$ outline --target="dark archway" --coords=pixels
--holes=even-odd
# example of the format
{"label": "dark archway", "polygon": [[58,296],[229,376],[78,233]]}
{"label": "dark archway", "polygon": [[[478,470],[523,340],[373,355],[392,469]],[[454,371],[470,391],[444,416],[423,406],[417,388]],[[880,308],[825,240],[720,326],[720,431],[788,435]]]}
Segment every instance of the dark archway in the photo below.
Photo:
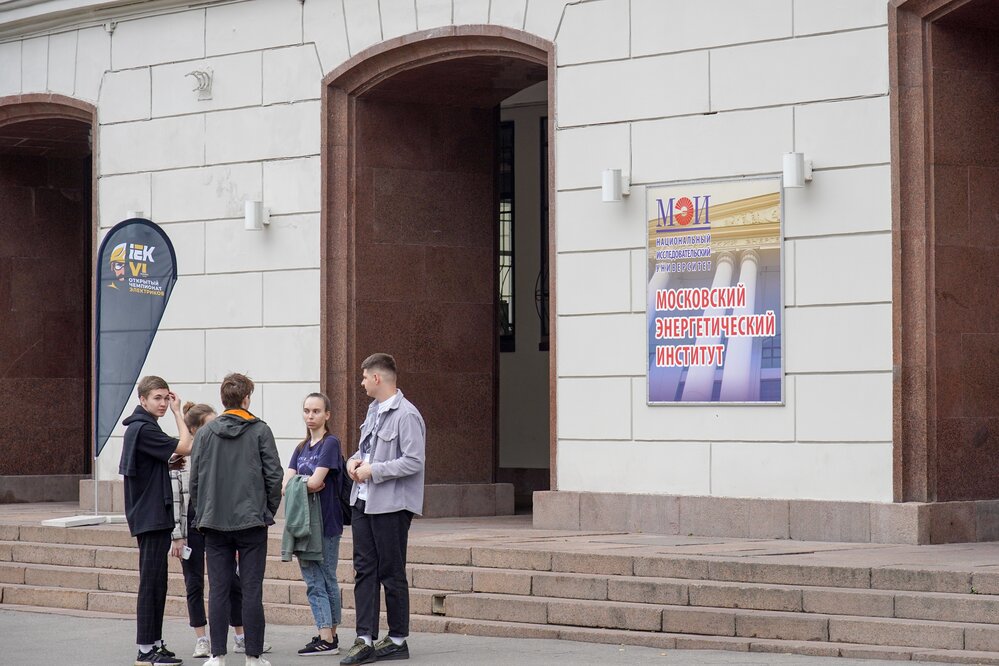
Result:
{"label": "dark archway", "polygon": [[[77,490],[73,476],[89,473],[91,466],[91,260],[94,237],[95,185],[91,137],[96,118],[93,106],[56,95],[39,94],[0,98],[0,319],[0,477],[7,477],[0,501],[76,498]],[[30,476],[46,475],[45,484],[31,483]]]}
{"label": "dark archway", "polygon": [[894,383],[894,491],[896,501],[986,500],[999,498],[999,373],[999,199],[999,128],[994,119],[999,102],[999,5],[988,0],[896,0],[889,9],[892,132]]}
{"label": "dark archway", "polygon": [[[549,117],[553,119],[553,47],[549,42],[519,31],[491,26],[466,26],[413,34],[385,42],[362,52],[326,77],[323,97],[322,380],[334,403],[334,425],[351,443],[368,400],[358,386],[360,361],[373,350],[395,353],[405,376],[404,387],[424,413],[433,434],[428,438],[428,483],[493,483],[496,479],[497,360],[496,203],[495,144],[499,102],[538,81],[549,80]],[[551,420],[549,436],[552,484],[555,477],[554,366],[549,371]],[[554,213],[549,215],[549,261],[554,269]],[[554,313],[554,270],[550,271],[550,313]],[[550,166],[554,141],[548,140]],[[554,189],[549,167],[548,190]]]}

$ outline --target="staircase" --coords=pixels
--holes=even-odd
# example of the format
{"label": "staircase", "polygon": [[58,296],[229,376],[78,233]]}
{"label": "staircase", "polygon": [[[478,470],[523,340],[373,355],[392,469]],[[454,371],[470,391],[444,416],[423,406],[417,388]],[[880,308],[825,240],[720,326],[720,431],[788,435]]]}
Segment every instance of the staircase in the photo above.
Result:
{"label": "staircase", "polygon": [[[409,554],[412,630],[523,638],[552,638],[664,648],[712,649],[959,663],[999,664],[999,560],[994,567],[909,567],[891,563],[886,548],[878,566],[833,565],[812,557],[802,543],[782,542],[787,553],[799,559],[778,563],[755,557],[654,552],[651,548],[620,543],[574,542],[564,534],[531,538],[525,529],[470,534],[460,529],[440,529],[411,539]],[[133,615],[138,577],[135,542],[121,525],[65,529],[21,524],[0,524],[0,603]],[[297,562],[280,562],[280,531],[272,528],[264,598],[268,623],[312,626],[312,619]],[[339,573],[344,603],[344,626],[354,625],[349,530],[342,545]],[[186,617],[183,582],[178,561],[172,558],[166,614]]]}

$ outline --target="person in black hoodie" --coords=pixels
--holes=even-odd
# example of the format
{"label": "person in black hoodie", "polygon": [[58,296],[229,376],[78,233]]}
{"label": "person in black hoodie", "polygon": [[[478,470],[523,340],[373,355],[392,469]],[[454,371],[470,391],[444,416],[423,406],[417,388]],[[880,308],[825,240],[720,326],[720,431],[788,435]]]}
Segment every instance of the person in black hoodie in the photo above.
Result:
{"label": "person in black hoodie", "polygon": [[[132,536],[136,537],[139,550],[139,584],[136,613],[138,654],[134,662],[136,666],[181,664],[182,660],[167,649],[161,637],[167,588],[167,568],[174,522],[172,491],[167,463],[173,454],[189,455],[192,447],[192,437],[184,424],[179,398],[161,377],[147,376],[138,381],[137,392],[140,404],[123,422],[126,427],[119,469],[124,478],[124,494],[126,519]],[[180,438],[169,437],[156,422],[170,409],[174,413]]]}
{"label": "person in black hoodie", "polygon": [[222,666],[225,661],[230,605],[229,594],[235,573],[231,564],[238,553],[240,583],[242,588],[242,614],[245,631],[246,665],[251,666],[270,666],[268,661],[260,657],[264,649],[265,622],[262,599],[262,587],[267,557],[267,531],[279,506],[283,473],[274,438],[269,426],[248,411],[254,384],[246,375],[232,373],[225,377],[221,386],[221,400],[226,410],[217,418],[198,430],[191,463],[190,502],[195,508],[194,527],[204,532],[209,584],[209,622],[212,657],[205,666]]}

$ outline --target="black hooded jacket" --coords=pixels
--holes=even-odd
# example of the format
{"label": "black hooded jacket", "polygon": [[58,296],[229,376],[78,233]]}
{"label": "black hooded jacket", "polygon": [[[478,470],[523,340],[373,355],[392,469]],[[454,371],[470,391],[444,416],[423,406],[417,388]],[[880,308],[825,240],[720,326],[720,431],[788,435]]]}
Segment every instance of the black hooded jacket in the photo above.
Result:
{"label": "black hooded jacket", "polygon": [[124,494],[126,519],[132,536],[156,530],[172,530],[174,523],[172,503],[173,499],[167,462],[178,446],[179,440],[164,433],[158,424],[157,419],[138,405],[132,414],[122,422],[126,427],[119,469],[124,478]]}
{"label": "black hooded jacket", "polygon": [[191,463],[190,503],[195,509],[195,528],[223,531],[234,531],[273,524],[275,514],[280,503],[283,472],[272,431],[265,422],[242,410],[228,410],[197,431]]}

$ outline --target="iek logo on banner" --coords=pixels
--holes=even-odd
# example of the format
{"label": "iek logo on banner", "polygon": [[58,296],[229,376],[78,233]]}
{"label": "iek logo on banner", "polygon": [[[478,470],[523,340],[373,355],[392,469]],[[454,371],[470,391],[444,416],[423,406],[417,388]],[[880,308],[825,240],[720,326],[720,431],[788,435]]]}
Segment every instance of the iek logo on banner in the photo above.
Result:
{"label": "iek logo on banner", "polygon": [[[110,267],[116,282],[124,282],[127,276],[131,278],[148,278],[148,267],[150,263],[155,263],[154,253],[156,246],[133,243],[120,243],[113,248],[109,260]],[[117,289],[117,285],[113,282],[107,286]]]}
{"label": "iek logo on banner", "polygon": [[148,263],[153,263],[154,261],[152,254],[156,247],[147,245],[135,244],[129,244],[129,266],[130,274],[134,277],[144,277],[148,275]]}

